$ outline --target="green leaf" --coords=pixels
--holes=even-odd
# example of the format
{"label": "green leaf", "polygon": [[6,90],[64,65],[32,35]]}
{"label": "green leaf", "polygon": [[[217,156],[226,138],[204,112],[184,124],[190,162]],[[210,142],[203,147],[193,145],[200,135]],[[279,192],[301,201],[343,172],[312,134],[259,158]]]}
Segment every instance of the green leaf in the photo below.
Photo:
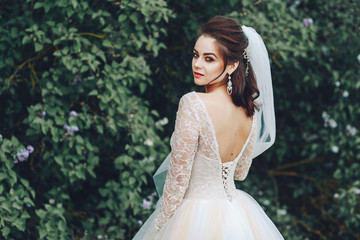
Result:
{"label": "green leaf", "polygon": [[27,179],[21,178],[20,177],[20,181],[24,186],[26,188],[30,187],[29,186],[29,181],[25,180]]}
{"label": "green leaf", "polygon": [[8,173],[11,178],[12,182],[11,180],[11,186],[13,186],[17,181],[17,177],[15,172],[11,170],[9,170]]}
{"label": "green leaf", "polygon": [[10,228],[7,226],[6,226],[2,229],[2,233],[1,231],[3,237],[5,237],[5,238],[9,235],[10,231]]}
{"label": "green leaf", "polygon": [[35,211],[37,216],[41,219],[44,219],[46,215],[46,213],[43,209],[39,209]]}
{"label": "green leaf", "polygon": [[58,224],[58,228],[61,232],[65,232],[66,230],[66,223],[63,221],[59,221]]}
{"label": "green leaf", "polygon": [[12,204],[12,208],[19,210],[23,209],[22,208],[22,206],[16,202],[13,202]]}
{"label": "green leaf", "polygon": [[31,37],[27,35],[25,35],[22,40],[22,44],[24,45],[30,42],[31,42]]}
{"label": "green leaf", "polygon": [[106,38],[103,42],[103,46],[107,47],[111,47],[112,46],[111,42],[107,39]]}
{"label": "green leaf", "polygon": [[41,2],[36,2],[34,6],[34,9],[37,9],[43,7],[43,3]]}
{"label": "green leaf", "polygon": [[54,159],[56,163],[60,166],[64,166],[64,164],[62,156],[55,156]]}
{"label": "green leaf", "polygon": [[137,14],[136,13],[132,13],[129,18],[130,18],[130,19],[134,24],[138,24]]}
{"label": "green leaf", "polygon": [[21,214],[21,217],[20,218],[25,220],[30,218],[30,216],[28,212],[27,211],[23,211]]}
{"label": "green leaf", "polygon": [[99,133],[101,134],[105,133],[103,131],[103,126],[101,125],[97,125],[96,128]]}
{"label": "green leaf", "polygon": [[43,45],[37,42],[34,43],[35,52],[36,52],[40,51],[43,47]]}
{"label": "green leaf", "polygon": [[8,178],[7,177],[7,174],[3,172],[0,172],[0,182],[4,179]]}
{"label": "green leaf", "polygon": [[146,87],[147,87],[146,83],[141,82],[139,85],[140,91],[142,93],[144,93],[146,91]]}
{"label": "green leaf", "polygon": [[40,239],[44,239],[47,234],[47,233],[46,229],[42,228],[39,228],[39,235]]}
{"label": "green leaf", "polygon": [[0,205],[1,209],[3,209],[10,213],[12,212],[12,209],[9,201],[5,201],[7,202],[2,202]]}
{"label": "green leaf", "polygon": [[118,18],[119,23],[120,22],[124,22],[122,21],[126,20],[127,16],[123,14],[120,14]]}

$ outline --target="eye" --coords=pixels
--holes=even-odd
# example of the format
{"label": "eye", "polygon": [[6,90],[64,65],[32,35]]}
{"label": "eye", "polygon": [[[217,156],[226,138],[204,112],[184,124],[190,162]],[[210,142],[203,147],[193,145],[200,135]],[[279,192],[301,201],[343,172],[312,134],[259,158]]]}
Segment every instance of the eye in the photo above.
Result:
{"label": "eye", "polygon": [[199,57],[199,55],[197,53],[193,52],[193,58]]}
{"label": "eye", "polygon": [[214,61],[214,59],[210,57],[206,57],[206,59],[205,57],[206,61],[210,62]]}

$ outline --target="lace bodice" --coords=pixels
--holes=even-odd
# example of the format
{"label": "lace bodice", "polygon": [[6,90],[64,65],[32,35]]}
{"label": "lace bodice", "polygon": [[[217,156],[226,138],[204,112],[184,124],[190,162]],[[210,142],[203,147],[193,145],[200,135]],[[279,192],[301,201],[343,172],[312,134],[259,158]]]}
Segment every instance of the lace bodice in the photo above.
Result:
{"label": "lace bodice", "polygon": [[167,223],[184,199],[227,199],[231,202],[235,189],[234,180],[245,180],[252,162],[252,153],[255,142],[256,128],[254,120],[250,134],[242,150],[239,154],[232,162],[222,163],[220,157],[218,144],[216,140],[215,130],[204,104],[200,98],[194,91],[183,96],[180,100],[175,126],[175,130],[171,138],[171,158],[166,180],[164,187],[163,197],[160,199],[159,212],[156,219],[156,227],[159,231]]}

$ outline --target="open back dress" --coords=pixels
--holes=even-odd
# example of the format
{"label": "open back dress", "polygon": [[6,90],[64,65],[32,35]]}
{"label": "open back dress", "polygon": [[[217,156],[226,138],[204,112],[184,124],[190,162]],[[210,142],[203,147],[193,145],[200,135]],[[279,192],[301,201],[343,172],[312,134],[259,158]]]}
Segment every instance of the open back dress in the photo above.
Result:
{"label": "open back dress", "polygon": [[252,162],[252,154],[256,137],[256,121],[252,121],[251,131],[241,151],[232,162],[222,163],[219,152],[219,148],[216,138],[215,130],[204,103],[196,92],[191,92],[181,97],[177,114],[174,133],[171,138],[171,158],[163,193],[154,212],[144,224],[134,238],[136,240],[151,240],[156,239],[171,240],[262,240],[283,239],[281,234],[256,201],[248,194],[235,188],[234,180],[245,180]]}

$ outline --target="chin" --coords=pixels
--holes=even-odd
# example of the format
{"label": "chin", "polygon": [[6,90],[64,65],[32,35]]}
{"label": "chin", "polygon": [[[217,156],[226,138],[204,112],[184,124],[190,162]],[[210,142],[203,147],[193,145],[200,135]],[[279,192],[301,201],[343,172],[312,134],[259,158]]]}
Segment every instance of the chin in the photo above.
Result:
{"label": "chin", "polygon": [[194,83],[199,86],[203,86],[207,84],[206,83],[202,81],[201,80],[194,77]]}

